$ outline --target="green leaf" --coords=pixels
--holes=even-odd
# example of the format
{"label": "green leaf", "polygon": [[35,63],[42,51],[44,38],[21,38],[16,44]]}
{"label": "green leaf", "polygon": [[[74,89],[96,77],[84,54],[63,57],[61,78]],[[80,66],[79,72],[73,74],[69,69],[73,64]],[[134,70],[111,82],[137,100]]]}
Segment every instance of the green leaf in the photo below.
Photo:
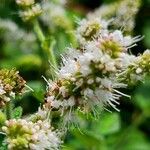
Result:
{"label": "green leaf", "polygon": [[130,128],[130,130],[125,130],[123,137],[121,134],[120,138],[118,135],[118,141],[117,139],[118,144],[117,147],[113,148],[116,150],[116,149],[127,150],[149,150],[150,146],[149,142],[146,139],[143,133],[138,130],[134,128]]}
{"label": "green leaf", "polygon": [[137,106],[141,109],[144,115],[149,117],[150,115],[150,108],[149,110],[150,106],[150,99],[149,95],[150,87],[150,81],[147,80],[146,82],[147,83],[137,89],[135,97],[135,101],[134,99],[136,106]]}
{"label": "green leaf", "polygon": [[119,114],[117,113],[104,113],[101,117],[99,123],[96,123],[95,127],[94,125],[94,129],[96,132],[97,133],[104,135],[112,134],[117,132],[118,130],[119,132],[120,126],[120,121]]}
{"label": "green leaf", "polygon": [[2,134],[0,134],[0,150],[7,150],[7,145],[5,141],[4,140],[5,136]]}
{"label": "green leaf", "polygon": [[72,134],[77,138],[71,142],[70,141],[70,146],[74,145],[75,148],[73,149],[77,149],[78,148],[87,150],[88,149],[100,149],[105,150],[106,148],[105,141],[101,138],[97,138],[93,136],[95,135],[85,132],[84,133],[79,131],[80,130],[73,130]]}
{"label": "green leaf", "polygon": [[150,41],[149,43],[150,35],[150,30],[149,25],[150,27],[150,21],[146,22],[144,27],[143,30],[143,35],[145,35],[144,42],[144,44],[147,46],[145,47],[150,47]]}
{"label": "green leaf", "polygon": [[17,119],[21,118],[23,110],[22,107],[18,106],[20,107],[18,107],[13,110],[12,117],[16,119]]}
{"label": "green leaf", "polygon": [[44,98],[45,91],[43,85],[43,83],[39,81],[30,81],[32,82],[28,82],[28,86],[32,88],[33,90],[33,92],[32,93],[35,98],[41,102]]}
{"label": "green leaf", "polygon": [[6,120],[6,116],[1,110],[0,112],[0,127],[3,126]]}

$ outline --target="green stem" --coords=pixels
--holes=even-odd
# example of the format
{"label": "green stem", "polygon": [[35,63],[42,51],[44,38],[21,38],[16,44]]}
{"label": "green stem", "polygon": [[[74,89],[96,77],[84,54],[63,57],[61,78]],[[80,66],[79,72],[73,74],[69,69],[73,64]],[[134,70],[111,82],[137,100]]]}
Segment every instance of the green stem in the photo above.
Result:
{"label": "green stem", "polygon": [[[46,40],[45,35],[44,35],[42,30],[41,29],[40,25],[39,25],[38,21],[35,21],[34,24],[34,30],[37,36],[37,37],[39,40],[41,44],[41,47],[43,51],[44,57],[45,57],[47,62],[49,61],[47,60],[49,60],[52,66],[56,69],[57,69],[57,63],[55,55],[53,51],[53,46],[55,45],[55,41],[53,40],[49,42],[49,40]],[[54,69],[51,69],[51,73],[54,77],[55,75]]]}
{"label": "green stem", "polygon": [[71,43],[73,47],[78,47],[77,39],[76,38],[73,32],[74,31],[69,31],[69,36]]}
{"label": "green stem", "polygon": [[5,111],[7,119],[11,119],[12,117],[12,107],[11,102],[8,102],[6,105]]}
{"label": "green stem", "polygon": [[49,51],[49,58],[51,61],[53,66],[57,69],[57,63],[53,49],[54,46],[56,42],[57,41],[53,40],[52,41],[48,49]]}
{"label": "green stem", "polygon": [[35,21],[34,24],[34,30],[40,42],[43,43],[45,41],[45,37],[39,25],[38,21]]}

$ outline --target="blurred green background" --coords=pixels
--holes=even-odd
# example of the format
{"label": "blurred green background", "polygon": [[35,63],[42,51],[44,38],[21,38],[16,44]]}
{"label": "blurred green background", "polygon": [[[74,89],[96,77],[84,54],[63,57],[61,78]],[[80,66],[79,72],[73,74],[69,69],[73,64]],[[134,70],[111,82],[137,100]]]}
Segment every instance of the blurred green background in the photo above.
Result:
{"label": "blurred green background", "polygon": [[[62,150],[150,150],[150,82],[148,79],[145,84],[132,89],[127,90],[127,93],[132,95],[131,99],[126,99],[122,98],[121,103],[119,107],[120,113],[115,112],[111,113],[107,112],[102,113],[98,120],[88,119],[81,116],[80,118],[80,128],[71,129],[67,135]],[[0,0],[0,68],[17,68],[28,84],[35,92],[30,92],[20,99],[16,100],[15,106],[22,106],[24,115],[37,111],[38,107],[43,100],[46,88],[46,83],[42,77],[43,76],[49,78],[47,68],[44,63],[46,61],[41,52],[40,44],[33,31],[32,25],[22,21],[18,14],[18,8],[14,0]],[[145,49],[150,48],[150,0],[142,0],[142,5],[139,12],[136,17],[136,25],[133,35],[143,35],[146,37],[131,51],[136,55],[144,51]],[[66,7],[68,15],[71,20],[72,26],[76,26],[75,19],[76,15],[80,18],[84,17],[86,13],[95,9],[104,3],[111,3],[116,0],[68,0],[68,3]],[[56,43],[54,47],[54,51],[57,57],[58,62],[60,62],[60,54],[64,53],[65,46],[70,46],[70,40],[64,29],[58,27],[56,31],[53,33]],[[48,34],[46,25],[41,22],[44,32]]]}

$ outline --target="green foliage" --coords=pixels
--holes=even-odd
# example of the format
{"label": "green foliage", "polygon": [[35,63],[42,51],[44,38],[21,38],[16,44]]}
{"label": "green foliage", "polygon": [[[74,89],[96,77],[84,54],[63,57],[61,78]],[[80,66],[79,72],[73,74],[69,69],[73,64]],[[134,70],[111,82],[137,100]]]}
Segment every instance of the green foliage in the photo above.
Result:
{"label": "green foliage", "polygon": [[17,119],[21,118],[23,110],[22,107],[19,106],[19,107],[14,108],[12,112],[12,118]]}
{"label": "green foliage", "polygon": [[96,122],[93,126],[93,128],[95,132],[96,133],[100,135],[108,135],[118,132],[121,127],[120,121],[120,117],[118,113],[103,113],[98,122]]}
{"label": "green foliage", "polygon": [[6,120],[6,118],[5,114],[1,111],[0,112],[0,126],[1,128],[4,124]]}

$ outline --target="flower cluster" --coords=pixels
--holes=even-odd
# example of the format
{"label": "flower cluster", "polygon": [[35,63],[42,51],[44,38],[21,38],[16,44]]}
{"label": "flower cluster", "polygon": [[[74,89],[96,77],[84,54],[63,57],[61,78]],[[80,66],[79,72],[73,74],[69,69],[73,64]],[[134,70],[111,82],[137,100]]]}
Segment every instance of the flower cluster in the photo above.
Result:
{"label": "flower cluster", "polygon": [[133,55],[128,53],[128,50],[135,46],[138,41],[143,38],[139,36],[134,37],[130,36],[125,36],[121,30],[109,30],[109,25],[112,20],[106,20],[99,17],[92,18],[88,16],[87,19],[84,19],[79,22],[79,26],[76,31],[79,44],[78,49],[70,48],[66,56],[62,56],[62,64],[60,68],[57,72],[57,77],[54,81],[50,81],[49,80],[45,106],[49,108],[53,108],[59,110],[65,121],[70,121],[74,115],[76,110],[80,110],[81,112],[86,113],[92,112],[93,115],[97,116],[97,109],[105,109],[109,106],[113,107],[115,110],[119,111],[119,109],[115,106],[119,104],[119,98],[122,96],[129,96],[119,91],[120,88],[124,88],[129,84],[120,79],[119,75],[123,72],[126,72],[127,68],[138,58]]}
{"label": "flower cluster", "polygon": [[94,13],[92,12],[88,14],[89,19],[90,18],[101,17],[103,19],[112,19],[113,17],[113,21],[110,23],[116,28],[123,28],[124,32],[129,34],[133,31],[135,24],[135,17],[138,12],[141,5],[141,0],[135,0],[134,2],[130,0],[122,0],[115,2],[106,5],[102,5],[100,8],[96,9]]}
{"label": "flower cluster", "polygon": [[[58,78],[54,81],[49,82],[49,86],[47,94],[46,102],[48,107],[56,108],[60,110],[64,116],[67,115],[68,117],[68,111],[70,114],[70,116],[74,114],[74,110],[78,109],[83,112],[86,113],[92,112],[95,116],[96,112],[96,108],[102,108],[106,109],[107,106],[110,106],[119,111],[115,105],[120,103],[118,101],[122,95],[128,96],[119,91],[118,88],[125,88],[126,84],[118,80],[117,75],[126,69],[126,67],[136,58],[132,55],[128,55],[128,49],[136,44],[135,43],[141,39],[139,36],[133,38],[130,36],[124,36],[120,30],[110,31],[105,29],[105,32],[100,32],[96,38],[91,39],[91,41],[87,41],[81,45],[81,48],[77,49],[70,48],[67,56],[62,58],[62,65],[60,69],[57,73]],[[90,23],[83,27],[89,28],[87,26],[91,26]]]}
{"label": "flower cluster", "polygon": [[60,28],[64,29],[68,31],[68,30],[72,30],[73,26],[71,20],[68,18],[66,10],[64,6],[65,3],[67,3],[63,0],[53,0],[45,2],[42,4],[43,12],[41,16],[41,21],[42,19],[44,23],[49,26],[52,31],[56,29],[55,28],[59,27]]}
{"label": "flower cluster", "polygon": [[16,0],[16,2],[18,5],[18,6],[22,7],[22,11],[20,11],[20,15],[24,21],[29,21],[35,18],[41,14],[42,13],[42,9],[40,5],[41,4],[35,3],[35,1],[33,0]]}
{"label": "flower cluster", "polygon": [[16,0],[16,2],[19,6],[26,7],[33,5],[35,2],[34,0]]}
{"label": "flower cluster", "polygon": [[10,43],[18,48],[23,51],[29,52],[31,50],[35,50],[33,49],[37,48],[36,39],[35,35],[31,32],[29,33],[19,28],[19,26],[14,22],[8,19],[4,19],[0,18],[0,37],[3,36],[3,37],[7,43]]}
{"label": "flower cluster", "polygon": [[4,69],[0,70],[0,106],[6,105],[4,104],[11,100],[11,96],[13,98],[17,95],[19,95],[23,93],[24,91],[25,83],[26,83],[23,79],[19,74],[19,72],[14,69],[11,70]]}
{"label": "flower cluster", "polygon": [[136,58],[127,68],[125,71],[120,74],[119,75],[119,79],[120,77],[122,81],[130,86],[135,85],[137,85],[137,83],[143,82],[145,78],[150,76],[150,50],[147,50],[143,53],[144,54],[137,57]]}
{"label": "flower cluster", "polygon": [[23,149],[26,150],[46,150],[44,149],[53,150],[58,150],[60,146],[61,142],[61,141],[57,132],[58,131],[54,131],[49,122],[45,120],[45,121],[38,120],[37,122],[27,121],[25,119],[21,119],[17,120],[15,119],[11,119],[13,120],[8,120],[6,121],[6,125],[2,127],[3,132],[7,135],[6,141],[8,145],[8,149],[13,150]]}

